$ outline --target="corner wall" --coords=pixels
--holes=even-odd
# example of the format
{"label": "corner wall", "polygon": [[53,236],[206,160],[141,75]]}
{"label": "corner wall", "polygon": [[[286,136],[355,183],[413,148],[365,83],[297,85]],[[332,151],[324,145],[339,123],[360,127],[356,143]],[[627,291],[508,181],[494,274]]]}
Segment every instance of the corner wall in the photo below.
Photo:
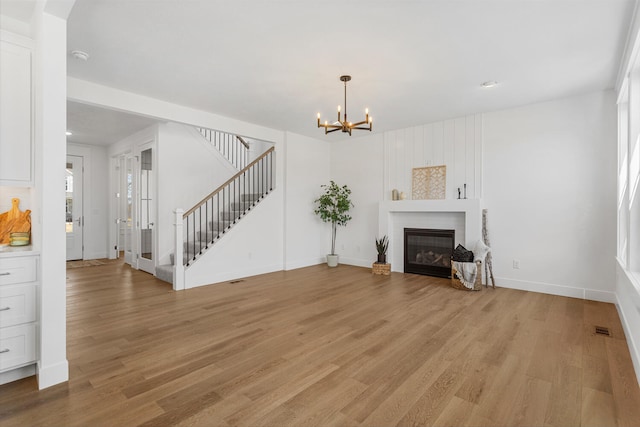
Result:
{"label": "corner wall", "polygon": [[288,270],[322,263],[326,261],[325,255],[330,252],[330,230],[328,225],[323,223],[313,212],[314,208],[314,202],[321,193],[321,185],[328,184],[330,179],[329,168],[330,144],[324,141],[287,132],[283,165],[285,169],[284,227],[285,255],[284,253],[285,264],[284,268]]}
{"label": "corner wall", "polygon": [[[407,173],[416,165],[411,154],[416,152],[425,164],[446,160],[443,153],[450,150],[453,176],[463,170],[468,180],[474,180],[473,195],[483,194],[482,204],[488,209],[489,232],[493,251],[493,271],[499,286],[615,303],[615,292],[616,122],[615,98],[612,90],[441,122],[446,130],[446,123],[460,123],[460,132],[449,132],[460,137],[443,138],[436,151],[426,152],[430,139],[424,137],[433,126],[425,125],[417,136],[414,128],[331,142],[331,178],[341,185],[346,183],[353,191],[353,221],[338,230],[337,247],[342,263],[369,267],[375,259],[374,238],[378,234],[377,202],[388,198],[389,186],[404,183],[403,191],[411,198]],[[520,261],[520,269],[513,269],[513,260]],[[446,198],[453,199],[456,192],[449,191]],[[461,174],[454,188],[463,183]]]}
{"label": "corner wall", "polygon": [[64,207],[65,193],[64,187],[66,152],[66,20],[44,12],[45,2],[37,4],[33,22],[36,44],[34,68],[35,104],[35,196],[33,201],[36,218],[32,218],[33,223],[34,247],[40,250],[39,288],[39,341],[37,345],[39,356],[37,365],[38,387],[42,389],[69,380],[69,368],[66,356],[66,296],[65,231],[62,225],[65,221]]}
{"label": "corner wall", "polygon": [[[379,203],[384,197],[383,187],[384,169],[383,143],[384,134],[367,135],[331,142],[330,171],[330,178],[341,186],[346,184],[352,191],[351,199],[354,205],[350,213],[353,219],[344,227],[337,227],[336,251],[340,256],[340,263],[369,267],[377,258],[375,239],[378,235],[378,219]],[[327,254],[330,248],[330,228],[327,224],[325,238]]]}
{"label": "corner wall", "polygon": [[[499,286],[615,303],[616,183],[616,112],[614,92],[607,91],[484,114],[483,119],[484,160],[483,165],[484,204],[488,211],[489,232],[492,249],[494,275]],[[513,269],[514,260],[519,261],[520,269]]]}

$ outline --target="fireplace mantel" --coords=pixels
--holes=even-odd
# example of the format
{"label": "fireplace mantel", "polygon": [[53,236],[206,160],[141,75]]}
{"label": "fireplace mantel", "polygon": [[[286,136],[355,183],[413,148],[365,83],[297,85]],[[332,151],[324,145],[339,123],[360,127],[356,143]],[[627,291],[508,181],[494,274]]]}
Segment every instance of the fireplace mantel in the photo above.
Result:
{"label": "fireplace mantel", "polygon": [[[465,230],[465,236],[464,245],[468,248],[472,250],[479,239],[481,239],[481,199],[446,199],[444,200],[405,200],[395,201],[387,200],[379,203],[379,236],[387,235],[392,239],[394,222],[401,220],[403,214],[412,213],[463,213],[465,218],[464,222]],[[395,242],[392,240],[389,248],[390,256],[387,258],[393,260],[399,259],[392,253],[397,252],[402,252],[402,242]],[[403,267],[398,265],[392,265],[393,271],[402,271]]]}

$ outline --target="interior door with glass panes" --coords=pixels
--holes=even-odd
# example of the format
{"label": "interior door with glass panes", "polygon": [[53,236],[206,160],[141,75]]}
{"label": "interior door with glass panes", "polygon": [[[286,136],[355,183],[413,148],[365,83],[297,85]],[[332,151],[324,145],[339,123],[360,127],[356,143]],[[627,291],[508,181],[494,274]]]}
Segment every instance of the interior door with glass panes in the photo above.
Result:
{"label": "interior door with glass panes", "polygon": [[136,239],[138,243],[137,257],[138,268],[155,275],[155,257],[156,235],[155,230],[156,212],[156,201],[155,192],[156,186],[154,166],[155,168],[155,160],[153,143],[141,145],[138,160],[137,187],[137,211],[138,217],[136,223]]}
{"label": "interior door with glass panes", "polygon": [[70,155],[67,157],[65,182],[66,198],[65,228],[66,232],[66,260],[79,260],[83,259],[83,235],[84,221],[82,204],[83,164],[83,157]]}
{"label": "interior door with glass panes", "polygon": [[135,176],[134,172],[135,164],[135,157],[131,153],[123,155],[120,159],[121,171],[119,206],[118,230],[119,238],[119,251],[121,247],[124,254],[125,262],[135,267],[134,263],[135,257],[134,252],[135,246],[133,242],[134,238],[133,228],[134,222],[134,210]]}

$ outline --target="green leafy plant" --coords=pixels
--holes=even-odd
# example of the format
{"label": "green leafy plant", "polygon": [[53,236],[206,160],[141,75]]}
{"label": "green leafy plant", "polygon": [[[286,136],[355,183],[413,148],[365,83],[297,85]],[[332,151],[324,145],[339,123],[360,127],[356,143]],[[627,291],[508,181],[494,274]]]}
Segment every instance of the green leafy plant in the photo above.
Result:
{"label": "green leafy plant", "polygon": [[350,209],[353,205],[350,199],[351,191],[346,185],[340,187],[332,180],[329,185],[321,185],[325,192],[319,198],[315,200],[316,206],[314,213],[318,215],[323,222],[331,223],[332,227],[331,250],[331,255],[335,255],[335,247],[337,226],[345,226],[352,218],[348,213]]}
{"label": "green leafy plant", "polygon": [[376,248],[378,253],[378,255],[386,255],[387,253],[389,242],[388,238],[385,234],[381,239],[375,239]]}

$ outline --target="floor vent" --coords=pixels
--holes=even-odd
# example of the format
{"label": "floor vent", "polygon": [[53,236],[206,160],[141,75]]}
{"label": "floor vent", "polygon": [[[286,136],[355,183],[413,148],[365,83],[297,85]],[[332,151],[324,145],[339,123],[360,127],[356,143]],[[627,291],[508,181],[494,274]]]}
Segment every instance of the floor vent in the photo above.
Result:
{"label": "floor vent", "polygon": [[605,327],[596,326],[595,328],[595,332],[597,335],[601,335],[610,336],[609,328]]}
{"label": "floor vent", "polygon": [[[239,279],[241,280],[234,280],[229,282],[230,284],[234,284],[239,283],[245,281],[243,280]],[[608,335],[608,332],[607,333]]]}

